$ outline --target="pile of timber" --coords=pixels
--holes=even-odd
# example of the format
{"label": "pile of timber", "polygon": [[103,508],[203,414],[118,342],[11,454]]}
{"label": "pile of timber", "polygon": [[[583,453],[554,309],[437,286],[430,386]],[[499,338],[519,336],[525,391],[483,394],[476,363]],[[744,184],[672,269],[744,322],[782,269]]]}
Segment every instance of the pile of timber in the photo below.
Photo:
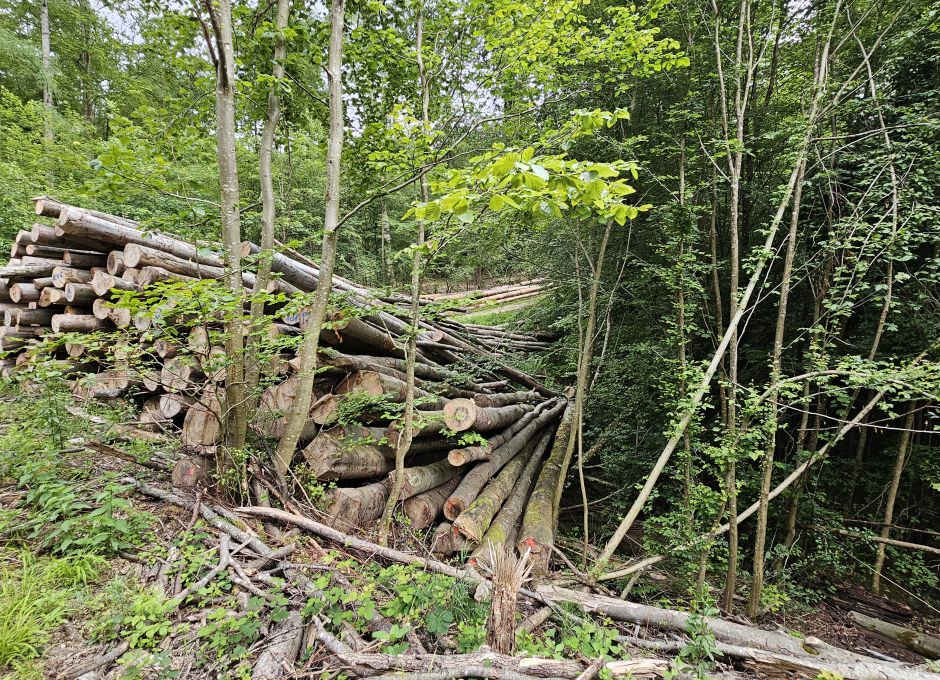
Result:
{"label": "pile of timber", "polygon": [[446,308],[444,313],[463,313],[480,310],[485,308],[501,306],[533,299],[545,292],[546,288],[546,283],[544,279],[534,279],[514,284],[501,285],[492,288],[458,292],[425,294],[420,297],[423,304],[442,305]]}
{"label": "pile of timber", "polygon": [[[3,373],[9,376],[38,356],[54,353],[74,380],[73,392],[79,399],[132,399],[139,405],[141,426],[178,433],[186,453],[213,457],[222,438],[225,366],[221,324],[173,313],[173,299],[161,299],[161,308],[136,314],[112,303],[116,291],[141,291],[157,283],[223,278],[223,257],[206,244],[142,230],[135,221],[42,198],[35,199],[35,214],[55,221],[51,224],[40,222],[17,234],[8,264],[0,268],[0,294],[5,321],[0,333]],[[531,337],[485,326],[468,327],[448,320],[422,323],[415,373],[419,407],[415,436],[407,452],[400,500],[413,528],[430,529],[444,516],[434,535],[434,550],[443,554],[476,547],[474,559],[486,559],[489,544],[524,544],[538,548],[551,540],[558,494],[568,462],[566,429],[556,437],[567,401],[532,377],[502,362],[499,352],[541,349],[546,343]],[[347,312],[334,311],[329,328],[321,331],[321,364],[327,368],[316,376],[312,406],[294,463],[323,481],[334,483],[328,513],[336,527],[369,527],[380,516],[393,484],[395,452],[401,432],[400,413],[391,408],[352,409],[355,404],[404,402],[408,306],[383,301],[346,279],[335,277],[334,292],[341,295]],[[251,428],[261,440],[274,441],[281,436],[298,387],[299,359],[287,351],[262,367],[265,389]],[[289,295],[314,291],[320,275],[317,265],[291,251],[273,254],[271,290]],[[306,316],[270,304],[271,335],[300,335]],[[255,273],[245,270],[242,281],[248,290],[255,286]],[[243,256],[258,254],[259,247],[245,242]]]}

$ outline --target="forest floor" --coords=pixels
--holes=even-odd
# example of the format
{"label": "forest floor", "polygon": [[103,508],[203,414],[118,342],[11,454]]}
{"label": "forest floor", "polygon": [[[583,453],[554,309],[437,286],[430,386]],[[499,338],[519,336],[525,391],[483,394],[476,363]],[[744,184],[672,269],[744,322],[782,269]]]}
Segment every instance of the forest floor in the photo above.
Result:
{"label": "forest floor", "polygon": [[[97,425],[62,409],[61,395],[7,395],[0,397],[0,678],[247,678],[257,674],[259,660],[294,626],[300,651],[291,677],[337,678],[346,669],[321,646],[306,618],[315,615],[364,643],[369,651],[448,654],[474,652],[484,641],[489,605],[476,600],[470,584],[411,565],[395,564],[294,531],[286,532],[232,518],[242,530],[289,556],[289,562],[267,562],[204,521],[196,511],[139,494],[131,478],[169,491],[170,475],[86,447],[101,435]],[[518,635],[518,649],[530,656],[551,659],[652,659],[657,655],[616,639],[619,634],[662,641],[664,634],[640,626],[568,613]],[[852,626],[841,604],[828,601],[811,611],[763,620],[762,628],[797,631],[855,651],[873,650],[904,661],[923,663],[921,658]],[[118,455],[145,463],[166,456],[168,442],[126,440],[112,443]],[[399,550],[427,556],[423,537],[400,527],[391,544]],[[314,597],[288,592],[285,564],[304,574],[318,593]],[[708,674],[735,677],[763,675],[745,665],[707,662]],[[223,507],[225,502],[208,494],[195,497],[194,509]],[[126,411],[88,406],[109,421],[127,420]],[[519,622],[539,609],[523,601],[518,614]],[[231,553],[229,564],[221,569],[224,553]]]}

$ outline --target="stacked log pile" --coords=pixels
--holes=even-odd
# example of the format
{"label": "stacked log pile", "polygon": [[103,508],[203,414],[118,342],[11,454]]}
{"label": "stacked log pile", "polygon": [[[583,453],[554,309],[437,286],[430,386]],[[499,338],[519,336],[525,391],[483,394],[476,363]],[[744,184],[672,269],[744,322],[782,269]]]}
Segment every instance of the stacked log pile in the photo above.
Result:
{"label": "stacked log pile", "polygon": [[501,285],[492,288],[458,292],[440,293],[430,293],[421,296],[421,303],[441,307],[443,314],[450,315],[500,307],[524,301],[531,301],[546,291],[546,285],[544,279],[534,279],[514,284]]}
{"label": "stacked log pile", "polygon": [[[221,322],[198,321],[174,311],[173,298],[138,314],[113,302],[119,291],[142,291],[161,283],[223,278],[225,262],[210,246],[143,230],[132,220],[36,198],[36,214],[54,220],[54,224],[38,223],[16,235],[9,263],[0,269],[0,298],[5,321],[0,333],[3,371],[7,376],[35,358],[54,352],[73,377],[73,393],[80,399],[132,398],[139,406],[142,426],[178,433],[186,452],[206,458],[215,454],[222,438],[225,366],[228,359],[221,345]],[[442,554],[477,545],[476,558],[485,559],[488,544],[544,543],[546,515],[527,510],[555,496],[566,445],[555,433],[566,409],[565,400],[530,376],[502,362],[501,353],[545,349],[547,342],[492,326],[466,326],[447,320],[422,323],[415,374],[419,414],[412,446],[408,449],[400,500],[413,528],[430,529],[442,515],[447,521],[437,528],[435,549]],[[294,467],[336,486],[329,493],[329,518],[337,528],[368,527],[379,518],[392,488],[402,405],[405,399],[407,307],[381,300],[350,281],[336,277],[333,291],[344,301],[321,334],[322,351],[309,422],[302,435]],[[251,428],[261,442],[279,439],[297,391],[299,360],[286,349],[263,367],[265,387]],[[293,252],[279,252],[272,257],[273,280],[268,289],[289,296],[314,290],[320,277],[316,264]],[[267,306],[271,337],[300,337],[306,314],[291,312],[283,297]],[[255,274],[245,270],[242,281],[249,290],[255,285]],[[530,295],[518,287],[493,295]],[[258,247],[246,242],[243,255],[257,254]]]}

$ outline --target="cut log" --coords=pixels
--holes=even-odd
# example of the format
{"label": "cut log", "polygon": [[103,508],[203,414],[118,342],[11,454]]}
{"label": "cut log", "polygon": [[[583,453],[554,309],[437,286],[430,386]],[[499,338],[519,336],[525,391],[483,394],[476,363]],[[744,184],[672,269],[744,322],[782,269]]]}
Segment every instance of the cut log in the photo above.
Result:
{"label": "cut log", "polygon": [[49,307],[66,303],[64,290],[52,287],[45,287],[40,292],[38,303],[39,307]]}
{"label": "cut log", "polygon": [[56,313],[52,310],[42,309],[19,309],[14,311],[8,310],[4,312],[4,323],[8,326],[38,326],[47,327],[51,324],[52,316]]}
{"label": "cut log", "polygon": [[510,460],[535,438],[540,430],[553,425],[554,421],[565,407],[565,402],[559,400],[550,408],[544,411],[514,435],[510,440],[493,451],[489,460],[481,463],[468,472],[459,486],[446,502],[444,508],[445,516],[452,521],[460,515],[478,495],[486,483]]}
{"label": "cut log", "polygon": [[554,545],[554,540],[559,502],[564,482],[570,462],[571,450],[569,446],[569,437],[573,436],[571,431],[572,427],[573,410],[569,404],[557,430],[552,448],[531,493],[523,518],[517,546],[520,552],[530,549],[534,575],[547,573],[550,554],[550,546]]}
{"label": "cut log", "polygon": [[94,273],[90,270],[73,268],[62,266],[54,269],[51,275],[53,281],[53,285],[58,288],[63,289],[67,283],[90,283],[94,277]]}
{"label": "cut log", "polygon": [[26,282],[22,282],[11,285],[9,289],[9,295],[12,302],[22,304],[39,301],[41,294],[41,290],[32,283]]}
{"label": "cut log", "polygon": [[171,358],[177,355],[180,347],[172,341],[165,339],[156,339],[153,346],[155,352],[160,358],[167,359]]}
{"label": "cut log", "polygon": [[92,314],[100,319],[108,319],[110,310],[112,307],[111,303],[105,299],[98,297],[92,303]]}
{"label": "cut log", "polygon": [[[178,392],[197,389],[201,386],[205,377],[195,358],[191,356],[182,355],[166,359],[160,373],[160,382],[168,392]],[[208,392],[214,392],[211,388]]]}
{"label": "cut log", "polygon": [[199,364],[208,380],[215,383],[219,383],[224,382],[226,374],[226,356],[224,347],[216,345],[210,348],[207,355],[199,358]]}
{"label": "cut log", "polygon": [[[439,486],[452,479],[459,473],[460,469],[453,466],[445,459],[440,461],[426,465],[404,468],[403,480],[399,500],[405,500],[411,497]],[[389,475],[390,484],[395,485],[395,471]]]}
{"label": "cut log", "polygon": [[531,490],[539,471],[544,454],[551,442],[552,434],[551,430],[546,430],[536,445],[528,463],[516,482],[515,486],[485,533],[473,555],[473,559],[489,566],[491,558],[488,546],[511,546],[515,545],[521,521]]}
{"label": "cut log", "polygon": [[197,279],[193,277],[186,276],[172,272],[161,267],[145,266],[138,269],[138,273],[136,277],[138,285],[146,286],[163,281],[176,281],[181,282],[196,281]]}
{"label": "cut log", "polygon": [[99,319],[90,314],[86,315],[66,314],[57,314],[52,317],[51,324],[52,329],[54,333],[67,332],[91,332],[112,329],[112,324],[108,321]]}
{"label": "cut log", "polygon": [[352,488],[341,487],[333,489],[329,492],[330,503],[327,511],[330,525],[340,529],[353,527],[360,528],[366,528],[381,517],[389,493],[387,479],[383,481]]}
{"label": "cut log", "polygon": [[[262,395],[258,409],[251,425],[252,429],[261,435],[274,439],[278,439],[282,436],[287,420],[286,415],[289,411],[296,397],[296,389],[299,381],[295,376],[278,384],[268,387]],[[314,438],[318,430],[316,422],[313,418],[315,403],[311,408],[311,418],[305,425],[300,436],[299,442],[308,442]],[[314,397],[317,394],[315,388]]]}
{"label": "cut log", "polygon": [[[60,202],[49,196],[39,196],[32,199],[34,202],[34,210],[37,215],[53,218],[58,218],[62,210],[71,208],[71,206]],[[138,226],[137,222],[126,218],[105,213],[93,210],[84,210],[89,214],[103,219],[112,222],[133,228]],[[52,229],[50,226],[45,228]]]}
{"label": "cut log", "polygon": [[547,408],[551,407],[554,403],[549,400],[541,403],[534,409],[498,434],[488,439],[485,444],[453,449],[448,454],[448,459],[454,466],[459,466],[482,460],[489,460],[493,450],[508,442],[513,436],[541,414]]}
{"label": "cut log", "polygon": [[62,255],[62,260],[66,266],[77,268],[106,267],[107,263],[107,256],[99,253],[93,253],[79,252],[71,250],[66,250]]}
{"label": "cut log", "polygon": [[447,403],[443,410],[445,424],[452,430],[456,432],[472,429],[479,431],[490,431],[508,426],[534,408],[528,404],[516,404],[498,407],[479,407],[473,401],[466,399],[454,399]]}
{"label": "cut log", "polygon": [[515,489],[531,486],[531,479],[523,479],[522,474],[529,473],[533,476],[543,455],[551,440],[552,434],[551,428],[547,428],[539,439],[526,447],[503,467],[500,471],[483,489],[477,497],[453,522],[454,526],[466,536],[476,542],[480,542],[488,530],[495,517]]}
{"label": "cut log", "polygon": [[[443,431],[446,426],[443,419],[444,416],[443,411],[421,411],[414,425],[414,437],[425,437],[437,435]],[[401,429],[401,423],[397,420],[386,429],[386,438],[391,446],[397,447]]]}
{"label": "cut log", "polygon": [[113,216],[98,216],[86,211],[69,207],[61,210],[58,219],[58,228],[69,237],[90,238],[117,246],[126,246],[126,244],[136,244],[162,251],[178,258],[183,258],[211,266],[223,267],[222,257],[204,249],[171,237],[158,234],[147,235],[142,231],[116,221]]}
{"label": "cut log", "polygon": [[220,439],[222,407],[219,397],[214,387],[208,387],[199,397],[188,410],[184,419],[181,435],[182,444],[188,450],[202,455],[213,453]]}
{"label": "cut log", "polygon": [[442,522],[435,530],[432,536],[430,548],[433,553],[442,556],[448,556],[469,548],[466,540],[460,533],[455,531],[449,522]]}
{"label": "cut log", "polygon": [[[359,370],[367,370],[373,367],[379,366],[392,369],[403,375],[406,370],[406,361],[392,357],[343,354],[331,348],[322,348],[320,352],[321,360],[325,363],[335,367]],[[436,366],[418,363],[415,367],[415,375],[419,378],[438,381],[449,381],[459,384],[466,378],[458,372]]]}
{"label": "cut log", "polygon": [[129,309],[122,307],[108,307],[108,318],[117,328],[125,328],[131,325],[132,315]]}
{"label": "cut log", "polygon": [[410,519],[412,529],[420,530],[428,528],[442,513],[444,502],[459,483],[460,478],[456,476],[441,485],[406,499],[403,505],[403,512]]}
{"label": "cut log", "polygon": [[[395,402],[404,402],[408,384],[399,379],[376,371],[366,370],[352,372],[336,388],[336,394],[344,394],[352,392],[363,392],[375,396],[389,395]],[[417,407],[424,410],[439,409],[443,408],[448,401],[419,388],[415,388],[415,396],[426,401]]]}
{"label": "cut log", "polygon": [[89,284],[73,283],[67,283],[64,288],[65,300],[71,304],[84,304],[89,305],[99,298],[97,293]]}
{"label": "cut log", "polygon": [[124,263],[124,255],[122,250],[113,250],[108,253],[106,264],[106,268],[108,273],[114,276],[118,276],[122,275],[126,267]]}
{"label": "cut log", "polygon": [[373,478],[385,475],[394,468],[394,451],[388,447],[374,444],[348,442],[327,432],[320,432],[302,451],[305,460],[317,479],[326,481]]}
{"label": "cut log", "polygon": [[96,293],[100,296],[104,296],[112,289],[136,291],[140,290],[141,286],[126,281],[118,277],[109,274],[103,270],[97,270],[94,274],[90,282]]}
{"label": "cut log", "polygon": [[194,402],[194,398],[180,394],[164,394],[159,397],[158,406],[158,410],[165,418],[170,419],[188,410]]}
{"label": "cut log", "polygon": [[477,394],[472,399],[475,404],[480,407],[497,407],[523,403],[532,404],[539,404],[545,399],[535,391],[522,391],[518,392],[487,394]]}
{"label": "cut log", "polygon": [[932,659],[940,659],[940,638],[933,637],[909,628],[902,627],[852,610],[849,615],[853,622],[860,627],[872,632],[882,638],[898,644],[924,657]]}

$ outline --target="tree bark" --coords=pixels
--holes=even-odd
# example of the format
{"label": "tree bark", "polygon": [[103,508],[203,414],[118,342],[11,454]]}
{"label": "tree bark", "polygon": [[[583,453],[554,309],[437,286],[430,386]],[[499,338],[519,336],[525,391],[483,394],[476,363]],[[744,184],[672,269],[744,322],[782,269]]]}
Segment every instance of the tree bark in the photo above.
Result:
{"label": "tree bark", "polygon": [[[759,503],[752,568],[752,579],[746,613],[753,621],[757,617],[763,585],[768,509],[769,503],[768,496],[771,485],[775,452],[778,410],[777,405],[777,392],[775,388],[768,400],[772,405],[771,424],[762,462]],[[788,300],[797,241],[803,178],[805,167],[805,160],[800,166],[793,196],[793,205],[782,274],[774,341],[770,380],[771,385],[777,385],[781,378]]]}
{"label": "tree bark", "polygon": [[[276,32],[274,52],[272,63],[272,81],[268,94],[265,120],[259,147],[259,177],[262,207],[261,220],[261,255],[252,294],[250,313],[250,327],[252,331],[248,337],[248,357],[253,354],[252,350],[259,340],[257,334],[263,329],[257,328],[262,318],[265,306],[263,296],[271,277],[271,253],[274,247],[276,210],[272,166],[272,159],[275,135],[281,116],[279,89],[284,78],[287,47],[285,32],[288,26],[290,7],[290,0],[278,0],[276,18]],[[251,394],[256,391],[260,380],[261,366],[257,361],[249,361],[245,363],[247,389]],[[252,402],[257,403],[257,398],[252,396]]]}
{"label": "tree bark", "polygon": [[[882,522],[881,538],[885,539],[889,538],[894,516],[894,508],[902,475],[907,459],[907,455],[911,439],[911,434],[917,409],[917,401],[910,403],[910,408],[904,422],[892,475],[888,490]],[[886,551],[885,542],[879,542],[873,569],[872,590],[876,595],[881,593],[881,580]]]}
{"label": "tree bark", "polygon": [[344,21],[344,0],[332,0],[330,7],[330,34],[327,69],[329,93],[329,127],[327,144],[325,210],[319,277],[312,307],[310,324],[304,335],[301,351],[298,395],[289,414],[284,434],[280,440],[274,458],[275,470],[282,484],[285,473],[295,453],[300,435],[308,418],[316,369],[320,330],[326,318],[333,278],[339,222],[341,164],[344,128],[342,73],[342,52]]}

